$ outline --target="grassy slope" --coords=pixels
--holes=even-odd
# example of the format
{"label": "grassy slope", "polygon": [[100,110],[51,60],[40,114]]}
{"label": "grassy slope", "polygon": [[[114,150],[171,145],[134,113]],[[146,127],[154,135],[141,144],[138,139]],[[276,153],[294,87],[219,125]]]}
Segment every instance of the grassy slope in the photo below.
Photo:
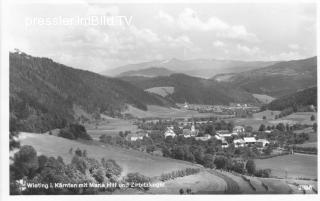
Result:
{"label": "grassy slope", "polygon": [[287,155],[265,159],[259,159],[255,160],[257,168],[261,169],[264,168],[270,168],[272,171],[272,175],[280,177],[285,178],[285,171],[287,171],[287,177],[290,178],[308,178],[313,179],[317,178],[317,156],[313,155],[308,155],[296,154],[294,155]]}

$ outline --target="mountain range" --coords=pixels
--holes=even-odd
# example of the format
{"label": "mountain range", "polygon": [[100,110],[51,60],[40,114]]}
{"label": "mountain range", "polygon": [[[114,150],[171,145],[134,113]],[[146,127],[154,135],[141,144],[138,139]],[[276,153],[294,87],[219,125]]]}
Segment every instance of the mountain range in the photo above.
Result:
{"label": "mountain range", "polygon": [[[257,69],[277,63],[277,61],[247,61],[225,60],[207,59],[203,59],[181,60],[176,58],[168,60],[159,60],[153,61],[134,64],[130,64],[122,66],[109,70],[101,72],[101,74],[109,76],[129,76],[131,71],[133,76],[139,75],[148,77],[148,74],[144,74],[145,71],[149,71],[155,68],[165,69],[170,72],[181,73],[193,76],[204,78],[208,78],[212,77],[217,74],[224,73],[236,73],[250,70]],[[164,74],[156,74],[160,76]]]}
{"label": "mountain range", "polygon": [[306,59],[281,62],[262,68],[243,72],[239,73],[223,74],[214,76],[212,79],[218,81],[231,84],[231,85],[239,87],[245,90],[250,93],[261,94],[265,94],[274,97],[279,97],[296,92],[299,90],[312,87],[317,85],[317,57],[312,57]]}

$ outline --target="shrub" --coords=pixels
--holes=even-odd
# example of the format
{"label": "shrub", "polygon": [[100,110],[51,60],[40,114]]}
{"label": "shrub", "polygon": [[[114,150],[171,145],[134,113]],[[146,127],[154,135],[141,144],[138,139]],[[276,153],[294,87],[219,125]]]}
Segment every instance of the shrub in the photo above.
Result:
{"label": "shrub", "polygon": [[144,186],[144,184],[146,184],[150,182],[151,180],[150,178],[143,175],[139,173],[128,173],[125,179],[125,181],[130,183],[130,187],[132,188],[136,188],[140,190],[149,190],[149,186]]}
{"label": "shrub", "polygon": [[271,174],[271,170],[269,169],[261,169],[257,170],[254,174],[256,177],[260,177],[269,178]]}
{"label": "shrub", "polygon": [[106,171],[106,176],[109,178],[113,178],[114,180],[113,176],[119,177],[121,175],[122,169],[113,159],[110,159],[106,160],[105,158],[102,158],[101,163],[103,167],[104,167]]}
{"label": "shrub", "polygon": [[220,157],[215,158],[214,163],[217,169],[225,169],[227,166],[228,160],[227,158],[223,156],[218,156]]}
{"label": "shrub", "polygon": [[246,165],[246,169],[249,174],[254,174],[256,169],[255,162],[254,161],[250,159],[250,160],[247,161]]}
{"label": "shrub", "polygon": [[13,167],[15,171],[16,180],[26,176],[29,178],[33,177],[35,173],[39,166],[39,164],[36,150],[31,146],[27,145],[25,145],[21,147],[21,148],[14,156],[14,162]]}
{"label": "shrub", "polygon": [[79,139],[92,140],[91,136],[87,134],[85,127],[81,125],[77,124],[70,124],[69,126],[63,129],[61,129],[58,136],[63,137],[69,139]]}

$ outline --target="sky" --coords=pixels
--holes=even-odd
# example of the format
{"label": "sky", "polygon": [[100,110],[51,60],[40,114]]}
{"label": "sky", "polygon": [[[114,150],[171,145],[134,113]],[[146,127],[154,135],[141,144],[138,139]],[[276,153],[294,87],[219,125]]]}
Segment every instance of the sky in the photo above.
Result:
{"label": "sky", "polygon": [[[316,55],[316,5],[312,3],[227,3],[197,3],[187,4],[183,3],[169,4],[108,4],[88,3],[82,0],[81,3],[47,4],[32,3],[26,4],[12,4],[9,13],[8,41],[11,51],[15,48],[34,56],[48,57],[60,63],[73,67],[96,72],[100,72],[127,64],[156,60],[179,59],[216,59],[253,61],[254,60],[290,60],[311,57]],[[107,16],[110,21],[97,21],[98,25],[77,24],[76,19],[88,19],[93,16]],[[66,23],[62,24],[62,19],[66,20]],[[67,21],[71,19],[75,21]]]}

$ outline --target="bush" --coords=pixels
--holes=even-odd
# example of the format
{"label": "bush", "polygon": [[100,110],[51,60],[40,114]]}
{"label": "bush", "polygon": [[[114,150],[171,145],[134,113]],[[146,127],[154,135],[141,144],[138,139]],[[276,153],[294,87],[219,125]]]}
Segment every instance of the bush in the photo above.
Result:
{"label": "bush", "polygon": [[32,178],[35,175],[37,168],[38,170],[39,164],[36,150],[31,146],[27,145],[25,145],[21,147],[21,148],[14,156],[14,162],[12,168],[14,169],[15,173],[15,180],[21,179],[22,177],[27,176],[28,178]]}
{"label": "bush", "polygon": [[148,184],[151,180],[150,178],[143,175],[139,173],[130,173],[126,175],[125,181],[130,183],[130,187],[132,188],[136,188],[140,190],[149,190],[150,187],[148,186],[144,186],[144,184]]}
{"label": "bush", "polygon": [[105,158],[102,158],[101,163],[104,168],[105,168],[106,172],[106,176],[111,179],[113,178],[114,180],[113,176],[119,177],[121,175],[122,169],[113,159],[110,159],[106,160]]}
{"label": "bush", "polygon": [[269,178],[271,174],[271,170],[269,169],[260,169],[258,170],[253,174],[257,177]]}
{"label": "bush", "polygon": [[249,174],[254,174],[256,169],[256,166],[254,161],[250,159],[250,160],[247,161],[246,165],[246,169]]}
{"label": "bush", "polygon": [[79,139],[92,140],[91,136],[87,134],[85,127],[81,125],[77,124],[70,124],[67,128],[61,129],[59,135],[57,136],[63,137],[69,139]]}
{"label": "bush", "polygon": [[228,159],[227,158],[223,156],[218,156],[220,157],[215,158],[214,163],[217,169],[226,169],[228,163]]}

